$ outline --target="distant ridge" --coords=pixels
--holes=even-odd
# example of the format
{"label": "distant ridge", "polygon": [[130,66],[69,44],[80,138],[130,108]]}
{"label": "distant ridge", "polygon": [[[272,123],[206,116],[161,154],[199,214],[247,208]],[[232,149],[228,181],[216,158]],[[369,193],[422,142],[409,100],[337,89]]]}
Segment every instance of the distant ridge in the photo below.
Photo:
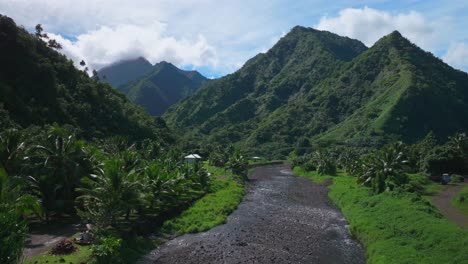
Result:
{"label": "distant ridge", "polygon": [[209,80],[196,71],[188,71],[182,70],[170,63],[163,61],[152,66],[145,58],[140,58],[118,62],[106,67],[99,71],[102,80],[108,82],[116,88],[126,94],[130,100],[140,105],[149,113],[154,116],[160,116],[166,111],[168,107],[191,94],[203,84]]}

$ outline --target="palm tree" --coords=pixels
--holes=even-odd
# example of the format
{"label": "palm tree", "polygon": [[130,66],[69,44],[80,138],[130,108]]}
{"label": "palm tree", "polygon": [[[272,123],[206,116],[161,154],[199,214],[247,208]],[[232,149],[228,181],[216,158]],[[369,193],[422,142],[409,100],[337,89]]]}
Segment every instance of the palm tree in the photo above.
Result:
{"label": "palm tree", "polygon": [[77,190],[83,194],[76,199],[84,202],[85,212],[82,212],[82,216],[94,223],[100,228],[106,228],[110,226],[116,227],[118,218],[125,215],[130,211],[139,207],[140,199],[140,193],[142,189],[142,184],[138,182],[137,175],[134,170],[127,172],[125,169],[125,164],[120,158],[110,158],[104,162],[103,167],[97,171],[97,175],[92,175],[91,178],[84,178],[83,182],[88,186]]}
{"label": "palm tree", "polygon": [[247,180],[247,172],[248,162],[239,150],[235,150],[234,152],[227,163],[227,168],[231,170],[233,174],[240,176],[245,180]]}
{"label": "palm tree", "polygon": [[27,144],[22,140],[23,136],[21,132],[16,129],[8,129],[0,134],[0,159],[1,165],[6,171],[10,175],[19,174],[25,153],[27,150]]}
{"label": "palm tree", "polygon": [[32,152],[41,163],[42,172],[32,177],[38,182],[42,181],[39,178],[47,175],[52,178],[57,186],[53,189],[57,191],[60,189],[61,192],[65,201],[73,201],[75,197],[74,194],[74,190],[78,185],[81,178],[91,172],[90,170],[92,167],[87,156],[85,149],[85,145],[84,141],[75,140],[75,135],[63,128],[56,126],[52,126],[49,132],[48,141],[45,145],[37,145],[33,147]]}
{"label": "palm tree", "polygon": [[364,185],[372,187],[374,193],[380,193],[384,191],[389,191],[406,183],[408,179],[403,169],[403,166],[406,162],[404,153],[405,149],[404,145],[400,142],[386,146],[376,153],[366,156],[362,161],[362,166],[359,171],[358,182]]}
{"label": "palm tree", "polygon": [[312,163],[315,165],[317,173],[320,175],[335,175],[336,173],[336,165],[335,160],[330,152],[327,153],[323,151],[317,151],[313,153],[312,158]]}

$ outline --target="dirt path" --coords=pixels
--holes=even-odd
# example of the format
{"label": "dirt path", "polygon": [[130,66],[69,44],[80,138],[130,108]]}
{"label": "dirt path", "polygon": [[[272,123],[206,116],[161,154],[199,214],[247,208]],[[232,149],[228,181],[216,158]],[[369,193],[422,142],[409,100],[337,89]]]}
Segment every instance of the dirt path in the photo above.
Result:
{"label": "dirt path", "polygon": [[365,263],[365,257],[362,247],[350,237],[347,231],[346,221],[340,212],[329,202],[326,185],[313,184],[310,180],[293,176],[291,170],[284,166],[272,166],[257,169],[253,174],[251,183],[244,200],[239,207],[228,219],[227,223],[203,233],[186,235],[173,239],[141,259],[139,263],[317,263]]}
{"label": "dirt path", "polygon": [[446,217],[454,222],[460,226],[468,229],[468,217],[455,208],[451,204],[451,200],[455,197],[458,192],[462,190],[464,186],[468,183],[457,185],[445,185],[442,192],[441,192],[432,199],[433,203]]}
{"label": "dirt path", "polygon": [[24,250],[23,255],[26,259],[35,256],[44,252],[60,241],[73,235],[79,231],[82,226],[78,224],[61,224],[59,225],[43,226],[32,231],[27,237],[26,246]]}

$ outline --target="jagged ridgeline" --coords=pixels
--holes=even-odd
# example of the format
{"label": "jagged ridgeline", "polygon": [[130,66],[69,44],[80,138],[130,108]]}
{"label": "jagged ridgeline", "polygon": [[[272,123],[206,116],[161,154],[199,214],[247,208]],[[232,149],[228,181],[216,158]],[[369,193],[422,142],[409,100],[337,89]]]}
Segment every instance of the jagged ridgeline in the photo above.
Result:
{"label": "jagged ridgeline", "polygon": [[164,116],[172,126],[186,129],[193,138],[201,138],[208,142],[233,142],[253,152],[282,156],[287,155],[303,137],[319,144],[345,144],[359,146],[380,145],[395,139],[412,142],[422,138],[432,130],[440,140],[457,131],[468,129],[468,74],[454,69],[429,53],[422,50],[396,32],[384,37],[369,49],[359,41],[322,31],[301,27],[296,27],[265,53],[259,54],[250,60],[238,71],[208,84],[197,91],[194,95],[171,107]]}
{"label": "jagged ridgeline", "polygon": [[157,138],[164,140],[170,140],[169,133],[163,120],[149,116],[144,110],[130,102],[123,94],[117,91],[107,84],[91,79],[86,73],[78,70],[73,66],[73,62],[58,52],[48,47],[46,43],[22,28],[18,27],[11,18],[0,15],[0,126],[1,130],[10,127],[26,127],[33,124],[42,125],[56,122],[60,124],[68,124],[81,129],[85,137],[106,137],[114,135],[126,135],[132,139]]}

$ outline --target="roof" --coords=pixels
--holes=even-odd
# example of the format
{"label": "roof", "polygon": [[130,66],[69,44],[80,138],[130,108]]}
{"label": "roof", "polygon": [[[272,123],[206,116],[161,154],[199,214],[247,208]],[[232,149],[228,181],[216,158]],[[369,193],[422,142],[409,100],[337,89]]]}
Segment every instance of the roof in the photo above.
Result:
{"label": "roof", "polygon": [[184,157],[186,159],[201,159],[201,156],[197,154],[190,154]]}

